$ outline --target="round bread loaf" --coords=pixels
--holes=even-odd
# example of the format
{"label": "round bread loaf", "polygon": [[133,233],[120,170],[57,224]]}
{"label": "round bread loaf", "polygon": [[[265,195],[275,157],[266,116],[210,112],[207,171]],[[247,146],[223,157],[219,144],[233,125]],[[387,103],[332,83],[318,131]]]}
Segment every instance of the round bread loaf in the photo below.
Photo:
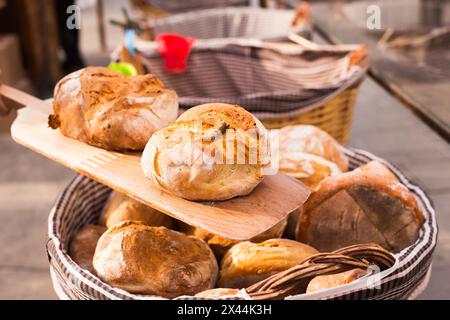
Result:
{"label": "round bread loaf", "polygon": [[126,77],[105,67],[87,67],[68,75],[58,82],[54,92],[53,109],[54,113],[49,117],[49,124],[53,129],[60,128],[62,134],[95,146],[112,150],[143,150],[153,132],[166,126],[177,118],[178,110],[178,99],[176,93],[172,90],[166,89],[160,81],[152,75],[142,75],[131,77]]}
{"label": "round bread loaf", "polygon": [[204,291],[203,291],[194,295],[197,297],[203,298],[214,299],[226,296],[234,296],[238,294],[239,290],[238,289],[226,288],[216,288]]}
{"label": "round bread loaf", "polygon": [[260,243],[242,242],[235,245],[226,253],[221,262],[220,274],[219,276],[218,287],[229,288],[245,288],[276,273],[290,268],[300,263],[311,256],[317,254],[317,250],[309,246],[296,241],[285,239],[271,239]]}
{"label": "round bread loaf", "polygon": [[86,225],[80,229],[71,241],[69,249],[69,254],[74,262],[76,262],[80,267],[88,270],[95,275],[95,271],[93,267],[93,259],[97,243],[102,234],[106,231],[106,227],[95,225]]}
{"label": "round bread loaf", "polygon": [[317,190],[311,194],[300,213],[296,233],[296,239],[315,247],[322,252],[330,252],[340,248],[356,244],[376,243],[393,252],[398,252],[415,242],[424,219],[411,192],[397,180],[395,176],[384,166],[377,162],[371,162],[351,172],[332,177],[329,177],[322,181]]}
{"label": "round bread loaf", "polygon": [[314,126],[308,125],[296,125],[282,128],[279,132],[280,136],[279,153],[280,160],[279,165],[280,171],[292,176],[300,180],[314,190],[325,177],[337,175],[348,170],[348,159],[340,149],[339,144],[329,135],[324,131]]}
{"label": "round bread loaf", "polygon": [[[241,241],[229,239],[213,234],[200,228],[194,227],[181,222],[180,230],[184,233],[195,236],[205,241],[210,247],[213,251],[219,262],[226,252],[234,245]],[[250,239],[250,241],[256,243],[275,238],[280,238],[283,233],[287,223],[287,219],[283,219],[278,223],[268,230]]]}
{"label": "round bread loaf", "polygon": [[149,141],[144,151],[141,162],[144,174],[152,181],[173,194],[189,200],[224,200],[250,193],[262,180],[264,167],[270,163],[268,136],[264,127],[254,116],[239,106],[227,104],[212,103],[194,107],[185,112],[171,125],[155,133]]}
{"label": "round bread loaf", "polygon": [[306,291],[308,293],[327,289],[332,288],[350,283],[366,275],[366,271],[361,269],[353,269],[343,272],[335,274],[319,276],[316,277],[311,280],[308,285]]}
{"label": "round bread loaf", "polygon": [[108,284],[134,293],[156,295],[168,298],[173,298],[183,295],[192,295],[205,290],[213,288],[216,282],[218,270],[217,262],[211,250],[205,242],[195,237],[189,237],[179,232],[173,231],[163,227],[152,227],[135,221],[127,221],[115,225],[104,234],[98,242],[94,257],[93,264],[98,276]]}
{"label": "round bread loaf", "polygon": [[132,221],[139,221],[150,226],[163,226],[170,229],[173,225],[174,220],[170,217],[127,196],[119,192],[113,191],[110,196],[99,219],[99,224],[109,228],[120,222],[131,220]]}

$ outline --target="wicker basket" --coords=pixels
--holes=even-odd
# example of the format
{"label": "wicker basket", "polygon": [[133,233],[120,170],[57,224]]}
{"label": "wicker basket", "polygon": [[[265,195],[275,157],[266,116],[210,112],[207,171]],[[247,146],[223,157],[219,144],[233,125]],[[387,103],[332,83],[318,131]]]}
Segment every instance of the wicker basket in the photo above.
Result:
{"label": "wicker basket", "polygon": [[349,141],[351,132],[354,109],[356,104],[356,99],[360,82],[357,82],[349,88],[344,90],[335,96],[328,99],[321,104],[296,115],[290,116],[288,115],[279,117],[267,118],[263,120],[265,127],[270,129],[279,128],[286,126],[300,124],[308,124],[316,126],[327,132],[343,145],[347,145]]}
{"label": "wicker basket", "polygon": [[351,130],[353,112],[358,88],[364,78],[367,67],[367,50],[362,46],[322,46],[306,48],[297,44],[265,42],[250,39],[234,40],[206,40],[193,46],[186,71],[181,74],[174,74],[165,70],[155,42],[135,39],[132,56],[127,47],[121,46],[113,55],[113,59],[133,63],[141,73],[151,72],[161,79],[167,87],[174,89],[178,92],[181,110],[200,104],[211,102],[224,102],[241,105],[258,117],[267,128],[280,128],[287,125],[298,124],[307,124],[316,125],[330,134],[343,145],[347,145]]}
{"label": "wicker basket", "polygon": [[[413,184],[397,169],[387,162],[364,151],[347,149],[346,153],[350,159],[350,165],[352,169],[372,160],[380,161],[390,168],[399,179],[414,195],[425,218],[425,222],[415,243],[393,256],[377,246],[366,245],[346,247],[329,254],[320,254],[311,258],[299,265],[268,278],[227,299],[398,299],[405,299],[417,296],[426,285],[431,266],[432,256],[437,241],[437,226],[434,210],[428,197],[419,187]],[[162,299],[161,297],[132,294],[110,286],[76,264],[66,252],[71,238],[84,225],[96,222],[111,190],[105,186],[79,174],[63,191],[58,198],[49,216],[49,224],[47,248],[53,284],[56,292],[63,299]],[[313,275],[335,273],[353,266],[365,268],[372,263],[378,265],[383,271],[343,286],[310,294],[295,294]],[[199,298],[182,296],[177,299],[201,299]]]}

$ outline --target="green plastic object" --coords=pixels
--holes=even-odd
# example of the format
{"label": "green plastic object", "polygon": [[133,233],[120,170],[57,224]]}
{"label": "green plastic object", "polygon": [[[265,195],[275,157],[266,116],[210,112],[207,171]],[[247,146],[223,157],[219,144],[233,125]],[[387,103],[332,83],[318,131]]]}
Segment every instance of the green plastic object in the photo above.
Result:
{"label": "green plastic object", "polygon": [[118,72],[125,76],[135,76],[138,74],[136,68],[130,63],[125,62],[122,62],[118,63],[112,63],[108,65],[108,67],[110,70]]}

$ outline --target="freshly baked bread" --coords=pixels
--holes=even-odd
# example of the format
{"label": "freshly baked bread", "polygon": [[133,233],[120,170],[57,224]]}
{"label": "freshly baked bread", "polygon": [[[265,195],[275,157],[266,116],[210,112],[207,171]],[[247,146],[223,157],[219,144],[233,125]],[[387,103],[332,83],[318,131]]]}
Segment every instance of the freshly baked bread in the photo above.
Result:
{"label": "freshly baked bread", "polygon": [[216,103],[211,103],[198,106],[190,109],[184,113],[171,125],[155,133],[149,141],[144,151],[141,162],[144,173],[149,179],[171,193],[180,197],[191,200],[224,200],[249,193],[262,181],[264,168],[270,162],[267,132],[261,123],[251,114],[244,109],[235,105]]}
{"label": "freshly baked bread", "polygon": [[226,296],[234,296],[238,294],[239,290],[238,289],[226,288],[215,288],[213,289],[207,290],[196,294],[195,297],[214,299]]}
{"label": "freshly baked bread", "polygon": [[163,227],[151,227],[139,222],[127,221],[115,225],[104,234],[98,242],[94,257],[93,264],[98,276],[104,281],[113,286],[134,293],[146,294],[172,298],[183,295],[192,295],[205,290],[213,288],[216,282],[218,270],[217,262],[211,250],[205,242],[195,237],[189,237],[179,232],[173,231]]}
{"label": "freshly baked bread", "polygon": [[100,237],[106,230],[106,228],[101,226],[95,225],[86,225],[80,229],[71,241],[69,249],[69,254],[74,262],[75,262],[82,268],[86,269],[95,274],[94,268],[92,263],[97,243]]}
{"label": "freshly baked bread", "polygon": [[166,89],[158,79],[151,75],[141,75],[133,77],[126,77],[105,67],[88,67],[65,76],[55,87],[53,105],[54,112],[49,118],[49,124],[53,129],[60,128],[62,134],[95,146],[112,150],[143,150],[153,132],[160,129],[176,119],[178,111],[177,94],[172,90]]}
{"label": "freshly baked bread", "polygon": [[229,288],[244,288],[268,277],[273,274],[290,268],[298,264],[313,255],[319,253],[316,249],[296,241],[285,239],[271,239],[260,243],[244,242],[236,244],[226,253],[221,262],[220,274],[219,276],[218,287]]}
{"label": "freshly baked bread", "polygon": [[293,126],[287,126],[280,129],[280,148],[282,151],[303,152],[316,155],[335,163],[341,171],[348,171],[348,159],[340,149],[339,144],[327,133],[316,126],[308,125],[295,125]]}
{"label": "freshly baked bread", "polygon": [[150,226],[163,226],[169,229],[173,227],[174,220],[170,217],[127,196],[119,192],[113,191],[110,196],[104,208],[99,220],[99,224],[109,228],[118,223],[129,220],[138,221]]}
{"label": "freshly baked bread", "polygon": [[299,217],[296,234],[297,240],[313,246],[321,251],[330,252],[343,247],[355,244],[376,243],[393,252],[398,252],[415,242],[424,219],[411,192],[403,185],[397,179],[388,169],[378,162],[371,162],[351,172],[337,176],[329,177],[322,181],[318,189],[312,193],[303,207]]}
{"label": "freshly baked bread", "polygon": [[309,293],[326,289],[332,288],[350,283],[366,275],[366,271],[362,269],[356,268],[358,269],[353,269],[343,272],[335,274],[328,275],[318,276],[312,279],[307,286],[306,293]]}
{"label": "freshly baked bread", "polygon": [[[189,235],[195,236],[205,241],[210,247],[214,253],[219,262],[226,252],[234,245],[240,242],[240,241],[225,238],[211,233],[202,229],[191,226],[184,223],[180,223],[180,231]],[[287,219],[283,219],[278,223],[268,230],[250,239],[250,241],[256,243],[264,241],[269,239],[276,238],[280,238],[282,235],[287,223]]]}
{"label": "freshly baked bread", "polygon": [[295,210],[288,215],[287,224],[287,225],[284,232],[283,237],[290,239],[295,239],[296,230],[298,222],[298,218],[300,213],[301,208]]}
{"label": "freshly baked bread", "polygon": [[339,174],[348,170],[348,159],[339,148],[339,144],[329,135],[324,131],[314,126],[308,125],[296,125],[282,128],[279,133],[280,135],[279,154],[280,160],[279,165],[280,171],[292,176],[300,180],[313,189],[326,177]]}

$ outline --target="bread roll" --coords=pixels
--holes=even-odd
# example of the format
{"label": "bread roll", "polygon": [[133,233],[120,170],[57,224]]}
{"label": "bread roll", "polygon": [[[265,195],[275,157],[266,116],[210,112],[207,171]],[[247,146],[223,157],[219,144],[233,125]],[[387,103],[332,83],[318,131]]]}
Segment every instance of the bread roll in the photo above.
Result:
{"label": "bread roll", "polygon": [[99,240],[94,257],[93,264],[98,276],[104,281],[109,284],[132,293],[156,295],[168,298],[172,298],[183,295],[192,295],[205,290],[213,288],[216,282],[218,270],[217,262],[211,250],[203,240],[193,237],[189,237],[179,232],[173,231],[163,227],[152,227],[135,221],[127,221],[115,225],[106,232]]}
{"label": "bread roll", "polygon": [[166,126],[176,119],[178,111],[178,101],[176,93],[172,90],[166,89],[158,79],[151,75],[141,75],[133,77],[126,77],[105,67],[87,67],[64,77],[55,87],[53,105],[54,112],[49,118],[49,124],[53,129],[60,128],[62,134],[95,146],[112,150],[143,150],[153,132]]}
{"label": "bread roll", "polygon": [[306,293],[309,293],[326,289],[332,288],[350,283],[366,275],[366,271],[361,269],[354,269],[335,274],[329,275],[318,276],[312,279],[308,285],[307,290],[306,288]]}
{"label": "bread roll", "polygon": [[89,270],[91,273],[95,274],[93,266],[93,259],[97,243],[100,237],[106,230],[104,227],[96,225],[86,225],[80,229],[71,241],[69,250],[69,254],[74,262],[78,264],[81,268]]}
{"label": "bread roll", "polygon": [[300,180],[314,190],[325,177],[337,175],[348,170],[348,160],[341,150],[338,143],[329,135],[324,131],[314,126],[308,125],[296,125],[282,128],[279,133],[280,137],[279,153],[280,159],[279,165],[280,171],[290,175]]}
{"label": "bread roll", "polygon": [[226,288],[215,288],[213,289],[207,290],[196,294],[195,296],[198,297],[204,298],[215,299],[226,296],[234,296],[238,294],[239,290],[238,289]]}
{"label": "bread roll", "polygon": [[[240,241],[229,239],[213,234],[202,229],[191,226],[181,222],[180,230],[186,234],[195,236],[205,241],[210,247],[213,251],[217,259],[220,261],[225,253],[234,245],[240,242]],[[264,241],[269,239],[276,238],[280,238],[282,235],[287,223],[287,219],[284,219],[278,223],[268,230],[250,239],[250,241],[256,243]]]}
{"label": "bread roll", "polygon": [[118,223],[129,220],[138,221],[150,226],[163,226],[167,228],[173,228],[173,219],[170,217],[129,197],[121,193],[113,191],[110,196],[99,219],[99,224],[109,228]]}
{"label": "bread roll", "polygon": [[298,222],[299,215],[301,209],[297,209],[292,212],[288,215],[287,225],[285,229],[283,237],[290,239],[295,239],[296,235],[296,230]]}
{"label": "bread roll", "polygon": [[144,151],[141,162],[144,173],[149,179],[171,193],[180,197],[191,200],[224,200],[249,193],[262,181],[264,167],[270,163],[267,132],[260,122],[251,114],[239,106],[227,104],[212,103],[198,106],[190,109],[183,114],[171,125],[155,133],[149,141]]}
{"label": "bread roll", "polygon": [[308,244],[323,252],[330,252],[350,245],[368,243],[376,243],[393,252],[398,252],[415,242],[424,219],[411,192],[397,180],[395,176],[385,167],[381,163],[372,162],[353,171],[337,176],[328,178],[321,182],[319,189],[311,194],[300,213],[296,235],[297,240]]}
{"label": "bread roll", "polygon": [[285,239],[271,239],[260,243],[242,242],[235,245],[226,253],[221,262],[221,266],[218,284],[218,287],[229,288],[245,288],[276,273],[290,268],[300,263],[311,256],[318,253],[316,249],[296,241]]}

